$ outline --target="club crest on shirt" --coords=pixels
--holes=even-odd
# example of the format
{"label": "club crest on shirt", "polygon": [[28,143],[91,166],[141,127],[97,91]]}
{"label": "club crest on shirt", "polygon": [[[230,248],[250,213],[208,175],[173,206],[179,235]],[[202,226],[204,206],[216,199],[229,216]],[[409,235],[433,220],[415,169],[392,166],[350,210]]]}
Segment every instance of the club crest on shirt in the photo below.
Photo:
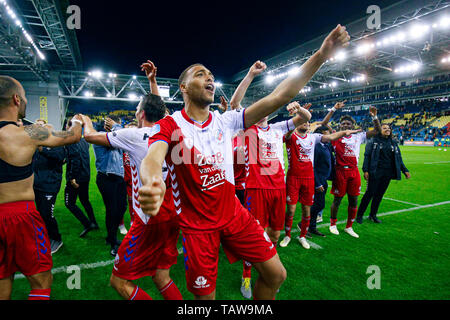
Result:
{"label": "club crest on shirt", "polygon": [[215,134],[215,138],[218,143],[223,143],[224,141],[224,134],[223,132],[220,128],[216,130]]}

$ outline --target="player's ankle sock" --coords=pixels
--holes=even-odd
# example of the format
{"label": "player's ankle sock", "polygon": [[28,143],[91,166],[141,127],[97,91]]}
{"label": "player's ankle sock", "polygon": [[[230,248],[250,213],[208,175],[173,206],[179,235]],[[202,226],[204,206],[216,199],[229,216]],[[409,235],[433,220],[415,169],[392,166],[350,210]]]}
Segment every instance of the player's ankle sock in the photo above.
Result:
{"label": "player's ankle sock", "polygon": [[305,237],[308,230],[308,229],[310,222],[310,217],[302,217],[301,224],[301,229],[300,238]]}
{"label": "player's ankle sock", "polygon": [[243,271],[242,278],[251,278],[251,271],[252,267],[251,263],[247,262],[248,261],[243,261]]}
{"label": "player's ankle sock", "polygon": [[152,300],[152,299],[145,291],[140,288],[138,287],[140,286],[135,286],[135,287],[129,299],[130,300]]}
{"label": "player's ankle sock", "polygon": [[335,226],[337,222],[337,217],[336,219],[330,218],[330,226]]}
{"label": "player's ankle sock", "polygon": [[170,280],[168,284],[163,287],[160,291],[161,295],[163,296],[165,300],[183,300],[182,296],[178,288],[174,282],[172,281],[174,280]]}
{"label": "player's ankle sock", "polygon": [[289,216],[291,215],[286,214],[285,221],[285,230],[286,236],[291,237],[291,232],[293,221],[294,216]]}
{"label": "player's ankle sock", "polygon": [[347,221],[346,228],[348,228],[352,227],[354,221],[357,213],[357,207],[348,207],[348,217]]}
{"label": "player's ankle sock", "polygon": [[48,289],[32,289],[29,294],[28,300],[50,300],[50,296],[51,290],[50,288]]}

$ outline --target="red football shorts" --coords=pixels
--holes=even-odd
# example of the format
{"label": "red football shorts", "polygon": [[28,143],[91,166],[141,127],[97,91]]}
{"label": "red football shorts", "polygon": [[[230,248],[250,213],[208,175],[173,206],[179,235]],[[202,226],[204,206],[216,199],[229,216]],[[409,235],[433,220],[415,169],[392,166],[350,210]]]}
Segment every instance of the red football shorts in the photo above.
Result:
{"label": "red football shorts", "polygon": [[51,255],[50,242],[44,222],[36,208],[34,201],[20,201],[0,204],[0,280],[9,277],[17,271],[21,272],[26,276],[30,276],[51,270],[53,264]]}
{"label": "red football shorts", "polygon": [[260,225],[264,228],[270,227],[272,230],[279,231],[284,229],[286,206],[286,189],[245,189],[245,206],[252,215],[259,221]]}
{"label": "red football shorts", "polygon": [[233,263],[241,259],[254,263],[263,262],[267,261],[277,254],[276,249],[266,233],[253,216],[240,204],[236,197],[236,208],[237,214],[223,229],[211,232],[193,233],[182,231],[182,238],[187,286],[188,290],[195,295],[207,295],[213,292],[216,288],[216,284],[220,246],[221,244],[230,263]]}
{"label": "red football shorts", "polygon": [[312,206],[314,202],[315,184],[314,178],[304,178],[293,176],[287,176],[286,184],[287,204],[290,205],[294,205],[298,202],[306,206]]}
{"label": "red football shorts", "polygon": [[140,218],[136,215],[132,225],[125,237],[122,241],[115,259],[112,273],[117,277],[128,280],[134,280],[148,276],[154,276],[157,269],[168,269],[173,265],[177,263],[178,252],[177,247],[178,238],[180,229],[177,218],[168,221],[155,224],[144,224]]}
{"label": "red football shorts", "polygon": [[331,194],[335,195],[337,197],[343,197],[347,194],[351,196],[359,196],[361,189],[361,181],[360,174],[358,168],[351,168],[347,169],[343,168],[336,168],[336,176],[332,184]]}

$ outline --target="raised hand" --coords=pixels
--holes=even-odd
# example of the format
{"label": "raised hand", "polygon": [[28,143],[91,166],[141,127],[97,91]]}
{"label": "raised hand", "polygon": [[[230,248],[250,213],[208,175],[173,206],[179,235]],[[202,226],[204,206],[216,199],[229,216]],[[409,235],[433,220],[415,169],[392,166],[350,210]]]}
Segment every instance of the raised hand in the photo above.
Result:
{"label": "raised hand", "polygon": [[338,24],[336,28],[326,37],[319,50],[322,57],[326,60],[334,56],[339,49],[347,47],[349,44],[350,37],[345,27]]}
{"label": "raised hand", "polygon": [[222,96],[220,96],[221,103],[219,103],[221,104],[217,107],[223,112],[227,111],[228,107],[228,103],[224,97]]}
{"label": "raised hand", "polygon": [[298,102],[294,101],[295,102],[291,102],[286,108],[286,109],[289,113],[290,116],[294,116],[300,109],[301,106],[300,105]]}
{"label": "raised hand", "polygon": [[337,102],[334,106],[334,107],[336,110],[340,109],[344,107],[346,102],[348,101],[346,100],[345,100],[341,102]]}
{"label": "raised hand", "polygon": [[156,81],[157,68],[152,61],[149,60],[141,65],[141,71],[144,71],[149,81]]}
{"label": "raised hand", "polygon": [[92,120],[89,117],[85,115],[81,115],[83,123],[86,125],[94,126],[92,124]]}
{"label": "raised hand", "polygon": [[265,63],[261,61],[258,60],[252,65],[249,71],[250,74],[255,77],[263,72],[267,67]]}
{"label": "raised hand", "polygon": [[139,196],[138,200],[144,213],[144,214],[153,216],[157,215],[162,204],[166,190],[166,185],[161,177],[154,177],[151,185],[146,185],[142,186],[139,190]]}
{"label": "raised hand", "polygon": [[377,108],[374,106],[370,106],[369,108],[369,112],[372,117],[375,117],[377,114]]}

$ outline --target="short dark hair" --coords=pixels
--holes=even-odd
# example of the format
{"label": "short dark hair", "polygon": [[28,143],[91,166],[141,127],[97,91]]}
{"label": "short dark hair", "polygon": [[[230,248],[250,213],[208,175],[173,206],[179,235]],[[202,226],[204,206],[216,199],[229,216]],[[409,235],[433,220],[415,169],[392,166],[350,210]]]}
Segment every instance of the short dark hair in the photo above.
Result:
{"label": "short dark hair", "polygon": [[350,121],[354,126],[356,123],[356,122],[354,118],[348,115],[345,115],[340,118],[340,122],[342,122],[346,120]]}
{"label": "short dark hair", "polygon": [[14,78],[7,76],[2,76],[4,75],[0,76],[0,107],[4,107],[8,105],[9,104],[13,94],[18,92],[19,88]]}
{"label": "short dark hair", "polygon": [[153,123],[158,121],[164,118],[166,110],[166,106],[163,100],[160,96],[151,93],[143,97],[141,103],[141,107],[144,112],[145,118],[148,121]]}
{"label": "short dark hair", "polygon": [[322,125],[318,127],[314,130],[314,133],[318,133],[323,134],[323,132],[327,131],[331,131],[329,127]]}
{"label": "short dark hair", "polygon": [[187,73],[190,69],[196,66],[204,66],[204,65],[200,63],[197,63],[193,64],[188,67],[183,71],[179,77],[178,81],[178,85],[181,86],[182,82],[183,83]]}

